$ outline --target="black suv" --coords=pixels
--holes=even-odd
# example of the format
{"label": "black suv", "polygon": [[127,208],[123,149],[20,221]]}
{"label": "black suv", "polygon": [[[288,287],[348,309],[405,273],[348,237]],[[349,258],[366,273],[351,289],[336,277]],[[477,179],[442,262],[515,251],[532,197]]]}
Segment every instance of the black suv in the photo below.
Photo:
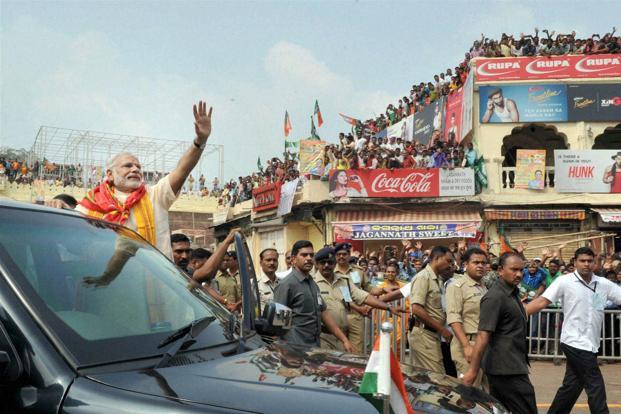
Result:
{"label": "black suv", "polygon": [[[244,317],[240,321],[198,288],[161,253],[128,229],[66,211],[0,200],[0,412],[83,413],[279,413],[376,413],[375,408],[356,393],[367,361],[363,356],[290,345],[279,341],[267,345],[258,333],[267,333],[273,324],[260,317],[253,285],[256,281],[248,251],[241,237],[236,239],[244,299]],[[475,389],[462,386],[456,380],[406,366],[411,374],[406,377],[406,389],[416,412],[501,413],[507,412],[493,398]]]}

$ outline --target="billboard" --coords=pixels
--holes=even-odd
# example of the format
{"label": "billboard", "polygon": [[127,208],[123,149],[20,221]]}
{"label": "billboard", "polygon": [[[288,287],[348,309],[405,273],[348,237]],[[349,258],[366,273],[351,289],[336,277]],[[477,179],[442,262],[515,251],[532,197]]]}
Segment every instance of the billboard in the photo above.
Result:
{"label": "billboard", "polygon": [[472,71],[468,75],[464,85],[461,89],[463,94],[462,105],[461,130],[461,136],[462,138],[468,135],[468,133],[472,130],[473,126],[473,104],[474,82],[474,75]]}
{"label": "billboard", "polygon": [[534,80],[580,78],[594,78],[617,77],[621,76],[621,55],[604,54],[600,55],[594,55],[535,57],[483,58],[475,59],[476,71],[476,78],[478,82],[487,82],[511,80]]}
{"label": "billboard", "polygon": [[541,85],[515,85],[483,86],[479,87],[480,101],[480,123],[548,122],[563,122],[568,120],[567,107],[567,86],[562,84],[543,84]]}
{"label": "billboard", "polygon": [[413,139],[418,142],[424,144],[428,144],[435,129],[440,130],[442,125],[442,119],[444,99],[443,98],[435,101],[424,107],[423,110],[414,114],[413,122],[414,126],[413,135]]}
{"label": "billboard", "polygon": [[545,164],[546,150],[531,150],[517,149],[516,164],[515,188],[542,190],[545,188]]}
{"label": "billboard", "polygon": [[354,240],[421,239],[460,238],[475,238],[480,222],[446,223],[377,223],[335,224],[334,229],[335,233],[346,239]]}
{"label": "billboard", "polygon": [[326,144],[326,141],[316,140],[300,140],[300,148],[299,152],[300,164],[300,175],[304,175],[308,174],[318,176],[322,176],[324,172],[325,167],[323,164],[323,149]]}
{"label": "billboard", "polygon": [[386,132],[387,137],[392,137],[401,138],[405,141],[411,141],[413,136],[414,122],[414,115],[411,115],[394,124],[387,127]]}
{"label": "billboard", "polygon": [[331,170],[329,181],[329,196],[335,199],[354,198],[358,197],[369,198],[379,197],[394,198],[406,198],[452,196],[466,196],[474,194],[474,171],[469,168],[458,168],[450,170],[432,168],[428,169],[398,169],[392,170],[386,169],[364,170]]}
{"label": "billboard", "polygon": [[570,121],[613,121],[617,122],[621,120],[621,84],[585,84],[581,85],[568,85],[567,89],[568,97],[568,117]]}
{"label": "billboard", "polygon": [[556,191],[563,193],[621,193],[621,152],[614,150],[555,150],[555,185]]}
{"label": "billboard", "polygon": [[464,88],[461,88],[449,95],[448,95],[445,108],[445,117],[443,139],[446,142],[453,141],[457,143],[461,142],[462,134],[462,120],[463,98]]}

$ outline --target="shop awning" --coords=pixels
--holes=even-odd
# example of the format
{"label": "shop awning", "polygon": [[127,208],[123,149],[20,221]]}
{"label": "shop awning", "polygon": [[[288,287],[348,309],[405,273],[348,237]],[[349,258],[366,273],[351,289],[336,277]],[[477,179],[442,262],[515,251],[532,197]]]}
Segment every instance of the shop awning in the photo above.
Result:
{"label": "shop awning", "polygon": [[477,211],[437,211],[425,212],[382,209],[383,210],[338,211],[333,226],[334,231],[338,238],[356,240],[382,240],[460,238],[471,238],[475,236],[481,224],[481,217]]}
{"label": "shop awning", "polygon": [[484,209],[484,216],[486,220],[586,220],[586,214],[585,210],[571,209],[553,209],[547,210],[533,209],[529,210],[509,209]]}
{"label": "shop awning", "polygon": [[603,222],[608,223],[621,223],[621,208],[592,208],[591,210],[599,214]]}

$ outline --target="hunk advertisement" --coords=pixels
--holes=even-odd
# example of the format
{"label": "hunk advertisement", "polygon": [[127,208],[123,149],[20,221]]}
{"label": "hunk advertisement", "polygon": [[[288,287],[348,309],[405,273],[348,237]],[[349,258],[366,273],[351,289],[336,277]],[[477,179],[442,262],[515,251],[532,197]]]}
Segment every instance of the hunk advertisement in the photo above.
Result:
{"label": "hunk advertisement", "polygon": [[474,171],[469,168],[459,168],[451,170],[433,169],[401,169],[391,170],[387,169],[367,170],[331,170],[329,181],[329,196],[335,199],[360,197],[367,198],[405,198],[455,196],[466,196],[474,194]]}
{"label": "hunk advertisement", "polygon": [[530,150],[518,149],[516,156],[516,164],[515,187],[516,188],[543,190],[545,186],[545,164],[546,150]]}
{"label": "hunk advertisement", "polygon": [[517,85],[483,86],[479,87],[480,105],[480,123],[548,122],[562,122],[568,120],[567,107],[567,90],[566,85],[558,84],[547,84],[543,85]]}
{"label": "hunk advertisement", "polygon": [[614,150],[555,150],[555,187],[558,192],[573,193],[621,193],[621,152]]}
{"label": "hunk advertisement", "polygon": [[621,84],[592,84],[588,85],[568,85],[568,97],[569,105],[568,112],[570,121],[613,121],[618,122],[621,118]]}
{"label": "hunk advertisement", "polygon": [[604,55],[578,56],[526,57],[496,58],[476,59],[476,78],[478,82],[513,80],[531,80],[581,78],[594,78],[617,77],[621,76],[621,55],[602,54]]}
{"label": "hunk advertisement", "polygon": [[479,223],[477,222],[467,222],[464,223],[389,223],[335,224],[334,229],[335,233],[352,240],[376,240],[417,239],[460,238],[470,238],[475,237]]}

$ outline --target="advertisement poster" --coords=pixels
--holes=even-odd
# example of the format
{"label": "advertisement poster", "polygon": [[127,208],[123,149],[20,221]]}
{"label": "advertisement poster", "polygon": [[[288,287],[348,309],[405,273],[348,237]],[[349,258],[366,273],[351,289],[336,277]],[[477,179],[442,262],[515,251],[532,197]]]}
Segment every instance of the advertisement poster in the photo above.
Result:
{"label": "advertisement poster", "polygon": [[409,116],[394,124],[395,125],[388,126],[387,131],[387,137],[392,137],[401,138],[405,141],[411,141],[413,137],[414,123],[414,114]]}
{"label": "advertisement poster", "polygon": [[574,193],[621,193],[621,152],[616,150],[555,150],[555,188],[557,192]]}
{"label": "advertisement poster", "polygon": [[465,137],[469,134],[473,127],[473,104],[474,82],[474,73],[471,71],[468,75],[464,85],[461,89],[463,94],[462,103],[461,128],[461,138]]}
{"label": "advertisement poster", "polygon": [[546,84],[544,85],[515,85],[483,86],[479,87],[480,107],[480,123],[548,122],[563,122],[568,120],[567,109],[567,89],[565,84]]}
{"label": "advertisement poster", "polygon": [[326,141],[316,140],[301,140],[299,153],[300,161],[300,175],[306,175],[308,174],[318,176],[322,176],[324,172],[325,167],[323,164],[323,149],[326,144]]}
{"label": "advertisement poster", "polygon": [[436,197],[443,196],[466,196],[474,194],[474,181],[473,170],[468,168],[458,168],[450,170],[431,168],[429,169],[399,169],[391,170],[387,169],[367,170],[331,170],[329,181],[329,196],[335,199],[340,199],[360,197],[367,198],[381,197],[394,198]]}
{"label": "advertisement poster", "polygon": [[518,149],[516,159],[515,188],[542,190],[545,188],[545,170],[546,150],[530,150]]}
{"label": "advertisement poster", "polygon": [[445,100],[439,99],[434,102],[424,107],[422,111],[414,114],[413,119],[414,126],[413,135],[413,139],[418,142],[424,144],[428,144],[435,129],[440,130],[442,125],[443,104]]}
{"label": "advertisement poster", "polygon": [[617,77],[621,76],[621,55],[603,54],[586,56],[582,55],[570,56],[489,58],[482,58],[476,59],[476,77],[478,82],[490,82],[508,80],[527,80],[581,78],[596,78]]}
{"label": "advertisement poster", "polygon": [[463,223],[372,223],[350,224],[335,224],[334,227],[335,234],[339,234],[341,237],[352,240],[375,240],[420,239],[457,238],[471,238],[476,235],[480,222],[465,222]]}
{"label": "advertisement poster", "polygon": [[462,135],[461,132],[462,119],[463,97],[464,88],[461,88],[452,94],[448,95],[446,103],[445,112],[444,134],[443,135],[445,142],[453,142],[457,143],[461,142]]}
{"label": "advertisement poster", "polygon": [[587,84],[583,85],[568,85],[568,115],[569,121],[610,121],[619,122],[621,119],[621,84]]}

